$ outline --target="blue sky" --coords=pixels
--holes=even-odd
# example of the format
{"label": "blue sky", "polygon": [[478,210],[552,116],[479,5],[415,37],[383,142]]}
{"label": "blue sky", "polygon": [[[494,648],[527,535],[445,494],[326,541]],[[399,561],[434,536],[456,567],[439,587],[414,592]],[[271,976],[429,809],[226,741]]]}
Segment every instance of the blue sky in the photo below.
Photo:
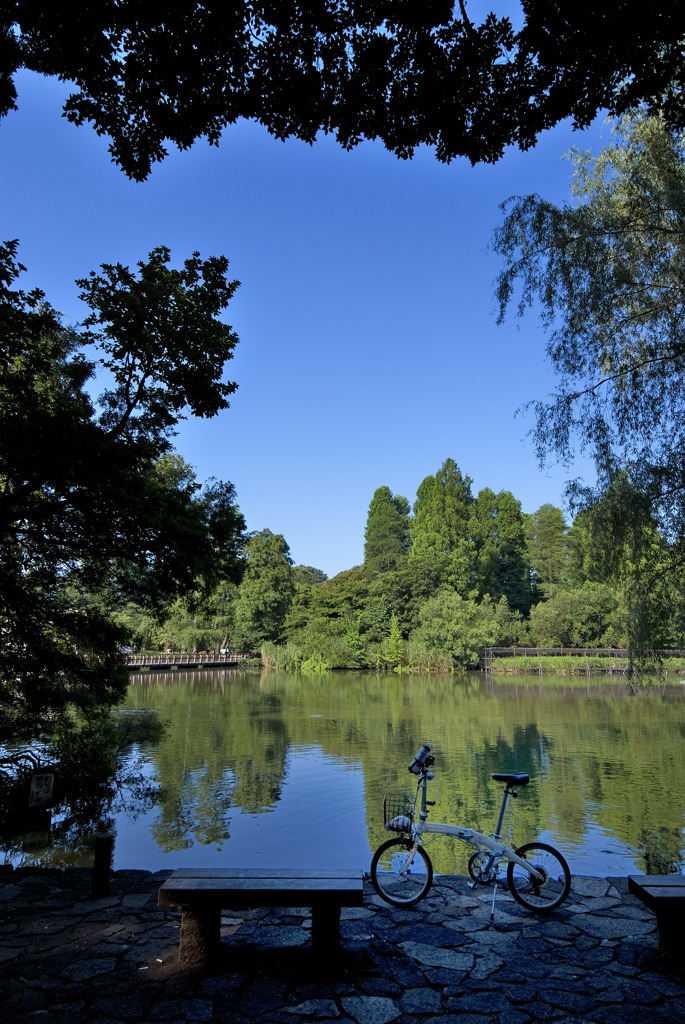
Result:
{"label": "blue sky", "polygon": [[73,281],[106,261],[133,265],[157,245],[168,245],[177,263],[198,249],[202,255],[225,254],[231,261],[230,274],[242,282],[226,316],[241,340],[226,375],[240,384],[229,410],[213,420],[184,423],[176,447],[203,480],[211,476],[233,481],[250,530],[270,529],[285,536],[295,562],[317,567],[332,575],[361,562],[367,509],[375,489],[383,484],[413,501],[420,481],[452,456],[475,488],[510,489],[529,513],[546,502],[563,505],[563,482],[574,474],[592,478],[587,465],[540,470],[527,434],[531,419],[515,411],[530,399],[545,399],[556,383],[545,355],[545,339],[535,316],[495,325],[494,283],[500,260],[486,249],[501,216],[499,204],[510,195],[537,192],[558,203],[567,198],[571,165],[562,157],[571,145],[596,150],[607,140],[609,128],[600,121],[582,134],[560,125],[527,154],[512,150],[497,165],[472,168],[466,160],[441,166],[427,149],[408,162],[399,161],[379,144],[365,143],[349,154],[325,137],[312,148],[300,142],[279,143],[258,126],[242,122],[226,132],[219,149],[200,143],[187,153],[172,153],[144,184],[130,182],[108,157],[107,142],[87,127],[70,126],[59,114],[66,86],[25,72],[18,76],[19,109],[0,124],[3,153],[0,180],[3,196],[2,239],[20,238],[20,260],[29,268],[23,286],[38,285],[70,322],[86,315]]}

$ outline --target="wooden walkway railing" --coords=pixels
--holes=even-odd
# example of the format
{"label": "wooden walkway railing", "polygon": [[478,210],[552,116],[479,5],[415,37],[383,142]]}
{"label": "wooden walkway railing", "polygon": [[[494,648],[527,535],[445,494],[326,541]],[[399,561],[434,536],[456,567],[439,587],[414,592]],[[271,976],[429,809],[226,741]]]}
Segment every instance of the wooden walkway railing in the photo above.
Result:
{"label": "wooden walkway railing", "polygon": [[[621,673],[626,669],[629,657],[628,649],[608,648],[516,648],[490,647],[484,649],[483,667],[484,671],[491,671],[494,660],[505,659],[515,659],[519,657],[556,657],[570,656],[587,659],[592,658],[609,659],[606,670],[600,669],[602,671]],[[685,658],[685,650],[660,650],[647,653],[662,658]],[[536,671],[529,666],[528,671]]]}
{"label": "wooden walkway railing", "polygon": [[250,656],[243,654],[235,654],[175,652],[177,653],[143,654],[132,654],[126,656],[126,662],[130,671],[134,671],[144,668],[161,668],[182,667],[189,668],[216,667],[238,665]]}

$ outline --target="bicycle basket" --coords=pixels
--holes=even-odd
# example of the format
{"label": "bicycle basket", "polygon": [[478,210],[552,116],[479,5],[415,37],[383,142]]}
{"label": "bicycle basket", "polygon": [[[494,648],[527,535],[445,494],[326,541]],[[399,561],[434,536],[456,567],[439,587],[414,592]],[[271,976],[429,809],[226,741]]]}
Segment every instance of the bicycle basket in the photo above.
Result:
{"label": "bicycle basket", "polygon": [[401,833],[411,831],[413,816],[413,800],[406,794],[385,795],[383,805],[385,830]]}

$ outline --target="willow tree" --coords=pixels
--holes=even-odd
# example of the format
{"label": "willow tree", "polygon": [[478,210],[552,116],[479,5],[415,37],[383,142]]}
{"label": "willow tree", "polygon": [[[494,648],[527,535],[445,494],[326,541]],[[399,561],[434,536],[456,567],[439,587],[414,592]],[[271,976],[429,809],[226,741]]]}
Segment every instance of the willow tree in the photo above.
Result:
{"label": "willow tree", "polygon": [[[494,247],[506,263],[497,283],[501,318],[514,300],[520,315],[535,305],[548,336],[547,351],[558,377],[558,390],[548,401],[535,402],[536,424],[534,435],[541,462],[552,455],[568,461],[577,449],[594,457],[599,483],[592,495],[575,487],[575,495],[592,502],[605,495],[613,509],[606,544],[620,551],[627,530],[639,537],[645,495],[659,527],[670,546],[670,568],[685,563],[685,203],[685,136],[669,132],[660,119],[638,112],[617,122],[611,143],[595,157],[583,152],[573,154],[572,202],[557,206],[536,195],[511,199],[504,207],[506,215],[494,238]],[[635,592],[642,595],[660,579],[665,567],[661,561],[655,573],[645,565]],[[613,486],[619,473],[627,485]],[[638,609],[636,625],[644,618]]]}

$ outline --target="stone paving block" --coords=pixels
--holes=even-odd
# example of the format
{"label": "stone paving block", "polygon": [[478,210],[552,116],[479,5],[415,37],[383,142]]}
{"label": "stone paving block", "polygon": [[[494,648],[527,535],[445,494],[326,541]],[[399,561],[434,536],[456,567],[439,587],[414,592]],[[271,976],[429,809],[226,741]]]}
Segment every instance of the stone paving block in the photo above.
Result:
{"label": "stone paving block", "polygon": [[590,996],[577,991],[566,990],[551,986],[546,986],[539,989],[539,997],[542,1001],[560,1009],[579,1015],[589,1014],[595,1005],[595,1000]]}
{"label": "stone paving block", "polygon": [[464,953],[451,949],[439,948],[416,942],[403,942],[399,944],[407,955],[427,966],[443,967],[452,970],[468,971],[474,966],[474,956],[469,953]]}
{"label": "stone paving block", "polygon": [[499,1014],[511,1008],[511,1002],[499,991],[485,991],[476,993],[465,993],[461,996],[451,997],[446,1002],[446,1008],[448,1012],[458,1012],[464,1014]]}
{"label": "stone paving block", "polygon": [[422,1024],[498,1024],[496,1016],[488,1014],[488,1015],[465,1013],[461,1014],[449,1013],[444,1013],[439,1016],[429,1017]]}
{"label": "stone paving block", "polygon": [[296,1006],[284,1008],[284,1013],[303,1016],[316,1019],[323,1018],[327,1018],[332,1019],[340,1016],[336,1003],[330,999],[319,999],[317,1000],[308,1000]]}
{"label": "stone paving block", "polygon": [[430,925],[423,925],[419,923],[415,923],[410,926],[406,926],[397,930],[396,940],[404,944],[408,942],[430,945],[436,947],[458,946],[465,941],[463,937],[457,936],[453,930],[444,928],[442,924]]}
{"label": "stone paving block", "polygon": [[424,987],[409,989],[401,996],[400,1003],[401,1008],[404,1013],[415,1013],[422,1014],[438,1012],[441,1008],[442,1002],[442,998],[439,992],[435,990],[424,986]]}
{"label": "stone paving block", "polygon": [[389,998],[369,996],[351,996],[342,998],[342,1006],[347,1014],[360,1024],[387,1024],[400,1016],[400,1011],[396,1003]]}
{"label": "stone paving block", "polygon": [[365,995],[386,996],[392,998],[400,996],[403,990],[393,978],[384,974],[380,976],[361,980],[358,984]]}
{"label": "stone paving block", "polygon": [[499,972],[505,961],[494,954],[487,954],[485,955],[480,955],[476,958],[474,966],[469,975],[471,980],[479,981],[491,977],[495,972]]}
{"label": "stone paving block", "polygon": [[213,1015],[213,1006],[211,1000],[181,1000],[179,1004],[181,1012],[187,1020],[198,1021],[204,1021],[211,1020]]}
{"label": "stone paving block", "polygon": [[147,1013],[147,1020],[163,1022],[171,1021],[178,1018],[180,1014],[180,1009],[177,1001],[173,1000],[163,1000],[159,1001],[155,1001],[149,1009]]}
{"label": "stone paving block", "polygon": [[70,965],[64,972],[67,977],[74,981],[82,982],[101,974],[110,973],[115,969],[116,963],[115,958],[105,957],[94,959],[90,959],[78,960]]}
{"label": "stone paving block", "polygon": [[127,907],[134,907],[139,908],[144,906],[149,902],[152,897],[152,893],[144,893],[142,894],[132,894],[123,897],[122,904]]}
{"label": "stone paving block", "polygon": [[598,898],[606,896],[612,884],[608,879],[602,878],[583,876],[574,876],[572,880],[571,891],[569,898],[573,900],[580,896]]}

